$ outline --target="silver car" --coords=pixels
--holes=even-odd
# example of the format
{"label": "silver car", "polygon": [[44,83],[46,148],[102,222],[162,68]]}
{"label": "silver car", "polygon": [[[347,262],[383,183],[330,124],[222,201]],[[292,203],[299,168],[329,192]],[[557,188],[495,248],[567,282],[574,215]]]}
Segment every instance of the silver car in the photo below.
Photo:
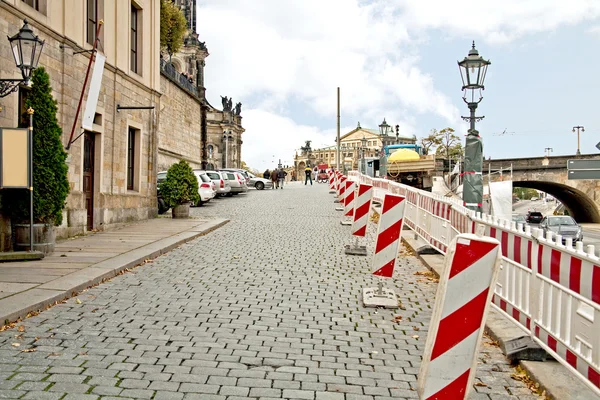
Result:
{"label": "silver car", "polygon": [[544,235],[549,231],[553,232],[556,235],[561,235],[564,244],[567,238],[571,238],[573,242],[579,241],[583,240],[583,231],[581,226],[570,216],[548,216],[543,218],[540,224],[540,228],[544,231]]}
{"label": "silver car", "polygon": [[205,171],[209,178],[215,183],[217,195],[222,197],[227,195],[231,195],[231,186],[228,178],[227,177],[226,173],[222,172],[214,171]]}
{"label": "silver car", "polygon": [[273,184],[271,180],[259,177],[256,176],[251,173],[248,173],[249,180],[248,181],[248,186],[256,188],[258,190],[262,190],[266,188],[268,189],[272,188]]}
{"label": "silver car", "polygon": [[248,191],[248,188],[245,177],[239,172],[235,171],[222,171],[226,174],[231,186],[231,192],[234,196],[240,193],[244,193]]}

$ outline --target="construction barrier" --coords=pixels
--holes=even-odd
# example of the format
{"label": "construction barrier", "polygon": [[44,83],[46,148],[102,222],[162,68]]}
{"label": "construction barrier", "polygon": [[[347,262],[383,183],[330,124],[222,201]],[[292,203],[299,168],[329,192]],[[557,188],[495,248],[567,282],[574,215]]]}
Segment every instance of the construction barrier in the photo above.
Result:
{"label": "construction barrier", "polygon": [[569,238],[564,245],[561,237],[551,233],[545,237],[540,230],[484,214],[474,213],[463,206],[461,200],[448,198],[398,183],[370,177],[353,171],[348,174],[354,180],[374,186],[373,201],[382,201],[386,193],[397,193],[406,195],[405,222],[414,232],[434,248],[444,254],[448,251],[448,246],[460,233],[475,233],[478,225],[483,229],[485,236],[495,238],[501,243],[502,264],[492,301],[493,306],[504,313],[522,328],[538,344],[591,388],[600,396],[600,306],[600,259],[591,245],[585,249],[581,241],[574,245]]}
{"label": "construction barrier", "polygon": [[352,225],[352,218],[354,214],[354,208],[355,196],[356,184],[354,181],[348,180],[345,183],[345,191],[343,205],[344,203],[344,214],[342,220],[342,224],[347,225]]}
{"label": "construction barrier", "polygon": [[418,380],[418,395],[423,400],[462,400],[468,397],[476,371],[478,351],[500,263],[500,244],[496,239],[468,234],[460,234],[450,245],[443,270],[437,290],[433,312]]}
{"label": "construction barrier", "polygon": [[358,193],[354,215],[353,223],[351,229],[352,235],[362,237],[366,236],[366,230],[369,218],[369,215],[371,207],[371,202],[373,191],[372,185],[364,184],[358,184]]}
{"label": "construction barrier", "polygon": [[388,277],[392,277],[400,245],[400,236],[405,208],[405,197],[391,194],[385,194],[383,202],[382,211],[379,220],[378,230],[372,268],[372,273],[377,276]]}

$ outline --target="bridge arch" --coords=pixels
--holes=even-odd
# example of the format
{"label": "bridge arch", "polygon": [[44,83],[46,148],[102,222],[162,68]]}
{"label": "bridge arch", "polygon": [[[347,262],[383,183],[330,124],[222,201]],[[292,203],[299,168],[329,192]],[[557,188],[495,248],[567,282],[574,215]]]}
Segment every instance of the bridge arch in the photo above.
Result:
{"label": "bridge arch", "polygon": [[540,181],[524,180],[522,181],[513,181],[513,187],[521,187],[539,190],[550,194],[563,204],[573,218],[579,223],[600,223],[600,214],[595,202],[587,194],[580,190],[564,184],[556,182]]}

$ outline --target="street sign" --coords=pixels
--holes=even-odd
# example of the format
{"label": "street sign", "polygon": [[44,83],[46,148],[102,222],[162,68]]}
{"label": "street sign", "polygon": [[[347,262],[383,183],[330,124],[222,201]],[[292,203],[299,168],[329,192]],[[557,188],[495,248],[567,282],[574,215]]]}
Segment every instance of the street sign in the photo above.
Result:
{"label": "street sign", "polygon": [[597,143],[595,147],[599,150],[600,150],[600,142],[598,143]]}
{"label": "street sign", "polygon": [[568,160],[567,165],[567,169],[570,170],[600,170],[600,159],[596,160]]}
{"label": "street sign", "polygon": [[568,173],[568,179],[571,180],[578,180],[593,179],[597,180],[600,179],[600,169],[595,169],[597,170],[569,170]]}

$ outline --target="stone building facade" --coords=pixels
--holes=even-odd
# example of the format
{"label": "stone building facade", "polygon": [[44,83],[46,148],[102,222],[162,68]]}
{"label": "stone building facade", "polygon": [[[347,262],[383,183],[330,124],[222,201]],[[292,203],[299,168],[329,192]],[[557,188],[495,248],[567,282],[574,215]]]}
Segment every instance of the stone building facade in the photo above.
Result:
{"label": "stone building facade", "polygon": [[[63,130],[62,142],[67,148],[73,127],[73,141],[67,150],[68,174],[70,193],[66,202],[64,222],[57,230],[57,237],[64,237],[104,228],[135,220],[150,218],[156,215],[156,109],[160,106],[159,27],[154,22],[159,20],[160,0],[92,1],[48,0],[0,0],[0,33],[13,36],[22,27],[25,17],[34,31],[45,43],[39,64],[48,72],[58,108],[58,120]],[[102,18],[105,24],[101,27],[99,52],[107,57],[92,131],[85,131],[81,128],[83,111],[87,98],[83,99],[82,110],[76,118],[76,112],[98,24]],[[0,126],[16,126],[28,89],[21,87],[18,92],[0,100],[3,110],[0,114]],[[8,40],[0,40],[0,70],[3,78],[18,78],[20,73],[15,67]],[[155,107],[154,110],[117,110],[117,106]]]}

